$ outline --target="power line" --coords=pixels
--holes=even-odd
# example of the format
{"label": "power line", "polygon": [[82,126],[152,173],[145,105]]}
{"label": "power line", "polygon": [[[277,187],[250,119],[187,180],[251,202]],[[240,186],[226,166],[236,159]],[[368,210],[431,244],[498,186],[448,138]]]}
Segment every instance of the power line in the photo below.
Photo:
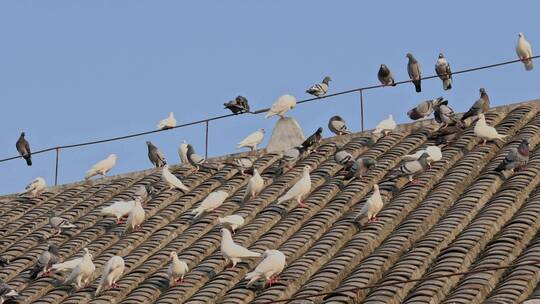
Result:
{"label": "power line", "polygon": [[257,301],[254,303],[259,304],[284,303],[296,300],[308,300],[312,298],[324,296],[340,296],[338,295],[347,296],[345,292],[356,292],[361,290],[370,289],[377,287],[393,286],[423,281],[433,279],[444,278],[486,272],[500,270],[522,266],[540,266],[540,260],[533,260],[533,261],[504,266],[484,267],[462,272],[458,272],[449,274],[433,275],[417,279],[401,280],[396,280],[392,282],[372,284],[353,288],[345,288],[338,291],[328,292],[323,292],[305,296],[300,296],[277,300],[269,301]]}
{"label": "power line", "polygon": [[[220,120],[229,117],[247,114],[258,114],[266,112],[271,108],[265,108],[254,111],[235,114],[232,113],[199,120],[183,124],[164,130],[153,130],[105,139],[85,142],[75,144],[56,146],[32,152],[33,155],[47,152],[57,150],[84,146],[122,140],[170,130],[205,123],[208,127],[208,122],[216,120]],[[386,87],[387,86],[380,84],[382,85],[376,85],[357,88],[338,92],[320,97],[309,98],[298,101],[297,104],[301,104],[309,102],[321,100],[337,96],[358,92]],[[444,75],[454,75],[492,68],[520,62],[522,61],[519,59],[507,61],[461,70]],[[20,158],[23,156],[16,156],[0,159],[0,163]],[[395,85],[400,85],[412,82],[410,79],[397,82],[395,82]],[[421,80],[426,80],[440,77],[437,75],[432,75],[430,76],[422,77]],[[530,57],[530,59],[535,59],[540,58],[540,55]]]}

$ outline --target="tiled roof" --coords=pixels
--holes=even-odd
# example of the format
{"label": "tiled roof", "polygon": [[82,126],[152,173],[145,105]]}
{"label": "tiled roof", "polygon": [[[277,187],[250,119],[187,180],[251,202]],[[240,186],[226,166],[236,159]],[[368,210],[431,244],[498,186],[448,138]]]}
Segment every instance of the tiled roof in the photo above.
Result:
{"label": "tiled roof", "polygon": [[[532,298],[540,299],[540,266],[520,265],[504,269],[453,276],[444,275],[487,267],[506,266],[540,260],[540,150],[536,148],[540,140],[540,100],[491,109],[486,116],[488,123],[507,136],[504,143],[490,143],[482,147],[469,126],[452,145],[443,148],[443,158],[419,176],[421,184],[409,184],[406,179],[392,180],[386,174],[399,164],[402,156],[434,143],[428,136],[439,127],[431,120],[400,126],[398,130],[372,144],[370,131],[326,139],[318,150],[296,163],[294,168],[280,176],[272,174],[278,155],[258,153],[255,164],[266,181],[265,189],[254,199],[241,203],[248,179],[228,164],[216,173],[202,172],[187,174],[191,169],[184,166],[173,167],[173,171],[192,190],[185,194],[165,187],[157,169],[47,189],[39,198],[28,199],[11,196],[0,197],[0,256],[11,261],[9,265],[0,268],[0,278],[19,291],[18,303],[232,303],[265,302],[294,298],[293,303],[516,303]],[[95,289],[104,264],[113,255],[124,256],[127,270],[118,282],[121,288],[107,291],[94,298],[92,288],[75,291],[61,285],[62,276],[45,277],[30,281],[28,271],[46,247],[46,238],[59,246],[62,261],[79,255],[86,246],[93,255],[97,270],[92,285]],[[242,215],[247,221],[234,235],[235,241],[255,251],[278,248],[287,256],[287,266],[280,276],[280,283],[267,288],[246,287],[245,274],[257,265],[258,259],[248,259],[231,271],[219,251],[221,237],[217,217],[233,213]],[[146,219],[140,230],[123,235],[125,225],[117,225],[114,218],[102,218],[100,209],[115,200],[130,199],[139,186],[149,184],[163,190],[145,203]],[[363,156],[375,159],[379,162],[360,180],[344,181],[337,174],[342,167],[333,160],[339,145],[356,157]],[[309,208],[297,208],[294,201],[286,202],[284,210],[275,207],[276,199],[299,178],[305,164],[311,166],[312,191],[306,201]],[[495,174],[494,170],[512,147],[516,147],[522,137],[530,141],[531,155],[527,168],[507,178]],[[354,220],[377,182],[386,203],[375,222],[355,224]],[[227,190],[231,195],[222,206],[194,221],[190,212],[208,193],[218,189]],[[169,253],[174,250],[191,268],[182,284],[169,288],[166,270],[170,262]],[[78,227],[69,233],[52,236],[46,213],[55,210]],[[403,285],[380,285],[397,280],[414,280]],[[378,284],[370,289],[350,291],[356,287]]]}

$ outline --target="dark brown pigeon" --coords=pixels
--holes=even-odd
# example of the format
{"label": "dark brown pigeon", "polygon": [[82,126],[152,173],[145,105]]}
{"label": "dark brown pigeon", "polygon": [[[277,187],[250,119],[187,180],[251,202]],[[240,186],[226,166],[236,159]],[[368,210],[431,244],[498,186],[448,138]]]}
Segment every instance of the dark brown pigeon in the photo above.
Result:
{"label": "dark brown pigeon", "polygon": [[32,164],[30,147],[28,142],[25,138],[25,134],[23,131],[16,143],[16,148],[20,155],[25,159],[28,166],[31,166]]}

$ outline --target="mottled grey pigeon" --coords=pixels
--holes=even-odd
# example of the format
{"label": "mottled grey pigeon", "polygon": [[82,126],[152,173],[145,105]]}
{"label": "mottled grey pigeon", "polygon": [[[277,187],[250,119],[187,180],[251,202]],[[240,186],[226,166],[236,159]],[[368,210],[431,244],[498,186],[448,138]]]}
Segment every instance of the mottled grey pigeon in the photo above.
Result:
{"label": "mottled grey pigeon", "polygon": [[353,156],[348,152],[345,150],[341,150],[337,152],[336,153],[334,156],[335,161],[340,164],[343,165],[344,165],[350,161],[353,160]]}
{"label": "mottled grey pigeon", "polygon": [[196,153],[192,145],[188,143],[187,150],[187,157],[190,164],[194,167],[195,167],[195,172],[197,172],[201,167],[204,168],[213,170],[217,170],[219,169],[219,165],[210,164],[206,162],[206,159]]}
{"label": "mottled grey pigeon", "polygon": [[427,159],[430,155],[428,153],[424,153],[418,160],[413,160],[404,162],[397,168],[393,170],[390,174],[391,179],[400,178],[398,177],[407,176],[412,183],[417,183],[417,180],[412,178],[416,175],[424,171],[428,164]]}
{"label": "mottled grey pigeon", "polygon": [[411,53],[407,53],[406,56],[409,60],[408,62],[407,69],[409,76],[413,83],[415,87],[416,92],[421,92],[421,70],[420,63],[415,59]]}
{"label": "mottled grey pigeon", "polygon": [[341,117],[337,115],[330,117],[330,119],[328,125],[330,131],[339,136],[345,134],[349,134],[351,133],[347,128],[345,120]]}
{"label": "mottled grey pigeon", "polygon": [[448,100],[444,100],[439,103],[440,104],[434,105],[434,116],[436,121],[443,124],[443,128],[445,128],[452,124],[457,124],[461,123],[455,116],[453,109],[448,106]]}
{"label": "mottled grey pigeon", "polygon": [[454,141],[461,133],[464,129],[464,125],[461,123],[457,123],[457,124],[443,128],[441,128],[437,131],[428,136],[428,139],[433,140],[435,140],[436,145],[448,144]]}
{"label": "mottled grey pigeon", "polygon": [[152,142],[148,141],[147,140],[148,151],[148,155],[149,159],[153,165],[157,168],[162,167],[167,164],[165,158],[163,154]]}
{"label": "mottled grey pigeon", "polygon": [[8,303],[8,301],[12,301],[13,300],[18,296],[19,296],[18,292],[11,286],[5,283],[1,280],[0,281],[0,303]]}
{"label": "mottled grey pigeon", "polygon": [[232,113],[237,114],[251,111],[249,106],[248,101],[245,97],[241,96],[237,96],[234,100],[229,101],[228,103],[224,103],[224,107],[232,111]]}
{"label": "mottled grey pigeon", "polygon": [[444,90],[448,90],[452,88],[452,76],[450,66],[446,59],[442,53],[440,53],[438,57],[438,59],[435,66],[435,70],[440,79],[442,80],[443,84],[443,88]]}
{"label": "mottled grey pigeon", "polygon": [[494,171],[500,172],[508,170],[514,171],[517,168],[521,168],[525,166],[528,162],[529,158],[529,144],[527,139],[522,139],[518,147],[510,149],[510,150],[503,161]]}
{"label": "mottled grey pigeon", "polygon": [[393,75],[391,71],[385,64],[381,64],[380,68],[377,75],[380,82],[385,86],[392,85],[390,86],[395,86],[395,80]]}
{"label": "mottled grey pigeon", "polygon": [[530,59],[533,55],[531,46],[529,42],[525,39],[524,34],[520,32],[518,35],[518,40],[516,46],[516,52],[519,58],[523,63],[526,70],[529,71],[533,69],[533,64],[532,59]]}
{"label": "mottled grey pigeon", "polygon": [[363,177],[363,175],[367,172],[369,168],[373,166],[377,163],[376,160],[370,158],[362,157],[354,161],[349,161],[345,166],[343,170],[345,171],[344,178],[345,180],[349,180],[355,177],[359,179]]}
{"label": "mottled grey pigeon", "polygon": [[480,94],[480,98],[476,101],[468,111],[462,116],[461,121],[463,121],[470,117],[475,116],[482,113],[486,113],[489,109],[490,105],[490,100],[484,88],[480,88],[479,90]]}
{"label": "mottled grey pigeon", "polygon": [[307,150],[302,146],[299,146],[288,149],[284,151],[282,157],[278,162],[277,167],[273,170],[275,175],[280,176],[285,172],[291,169],[296,162],[302,157]]}
{"label": "mottled grey pigeon", "polygon": [[76,226],[67,220],[61,217],[58,217],[53,211],[49,211],[48,213],[49,217],[49,223],[52,228],[57,231],[57,234],[60,234],[62,231],[62,229],[76,228]]}
{"label": "mottled grey pigeon", "polygon": [[426,100],[420,103],[414,108],[408,111],[407,114],[411,119],[416,120],[424,118],[430,115],[433,111],[435,106],[439,104],[439,103],[443,101],[443,97],[439,97],[431,100]]}
{"label": "mottled grey pigeon", "polygon": [[25,132],[22,132],[19,138],[16,143],[16,148],[20,155],[25,159],[28,166],[32,166],[31,153],[30,146],[28,142],[25,138]]}
{"label": "mottled grey pigeon", "polygon": [[332,79],[328,76],[326,76],[320,84],[316,84],[311,87],[307,90],[306,89],[306,93],[313,95],[317,97],[321,97],[325,95],[328,91],[329,87],[329,83]]}
{"label": "mottled grey pigeon", "polygon": [[58,263],[58,253],[59,255],[58,248],[53,244],[49,243],[46,250],[39,256],[36,263],[30,271],[30,279],[37,279],[38,274],[42,273],[42,276],[48,276],[51,271],[52,265]]}
{"label": "mottled grey pigeon", "polygon": [[309,136],[302,144],[303,149],[308,151],[315,150],[320,143],[322,139],[322,133],[323,129],[324,128],[320,127],[316,130],[316,132]]}

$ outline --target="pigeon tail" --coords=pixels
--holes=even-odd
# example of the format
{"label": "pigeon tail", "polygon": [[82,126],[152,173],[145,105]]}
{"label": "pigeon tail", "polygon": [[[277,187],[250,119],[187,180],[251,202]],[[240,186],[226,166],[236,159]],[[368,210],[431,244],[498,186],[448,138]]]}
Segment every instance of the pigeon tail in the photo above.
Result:
{"label": "pigeon tail", "polygon": [[415,80],[417,81],[413,81],[413,83],[415,87],[416,92],[421,92],[421,81],[419,80]]}
{"label": "pigeon tail", "polygon": [[31,157],[29,154],[27,157],[25,157],[26,162],[28,166],[32,166],[32,162]]}
{"label": "pigeon tail", "polygon": [[527,71],[533,70],[533,61],[530,59],[526,59],[528,60],[523,61],[524,66]]}
{"label": "pigeon tail", "polygon": [[443,81],[443,88],[444,90],[448,90],[452,89],[452,87],[451,80],[449,79],[447,79]]}

